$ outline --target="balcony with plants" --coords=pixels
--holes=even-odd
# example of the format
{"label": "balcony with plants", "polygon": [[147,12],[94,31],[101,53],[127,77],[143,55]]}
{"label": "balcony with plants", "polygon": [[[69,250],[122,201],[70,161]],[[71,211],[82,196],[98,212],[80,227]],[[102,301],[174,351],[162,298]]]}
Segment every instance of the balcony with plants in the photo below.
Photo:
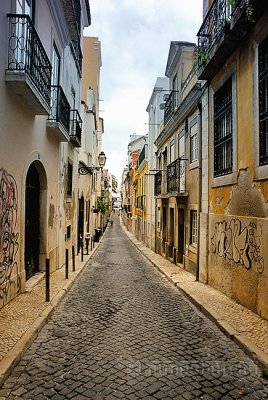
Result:
{"label": "balcony with plants", "polygon": [[59,142],[68,142],[70,138],[69,136],[70,128],[70,106],[68,101],[61,86],[51,85],[51,105],[49,117],[47,120],[47,128]]}
{"label": "balcony with plants", "polygon": [[81,143],[82,125],[82,120],[78,110],[71,110],[70,113],[70,140],[72,143],[74,147],[81,147]]}
{"label": "balcony with plants", "polygon": [[197,35],[198,39],[198,79],[210,80],[224,63],[241,41],[245,38],[252,26],[264,10],[268,8],[268,4],[267,0],[214,0],[201,26]]}
{"label": "balcony with plants", "polygon": [[46,52],[29,16],[22,14],[8,14],[9,31],[8,50],[8,61],[5,75],[5,79],[7,83],[29,108],[35,115],[48,115],[50,111],[50,92],[51,72],[52,68]]}

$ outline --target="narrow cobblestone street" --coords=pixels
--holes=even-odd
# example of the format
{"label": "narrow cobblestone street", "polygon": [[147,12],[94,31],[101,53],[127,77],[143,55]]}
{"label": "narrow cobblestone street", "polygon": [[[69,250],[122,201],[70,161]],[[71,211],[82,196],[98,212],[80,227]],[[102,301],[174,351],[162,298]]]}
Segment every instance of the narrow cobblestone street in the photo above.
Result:
{"label": "narrow cobblestone street", "polygon": [[120,226],[117,216],[113,225],[108,227],[101,245],[49,321],[5,384],[2,391],[7,399],[57,400],[64,399],[109,399],[166,399],[246,399],[251,400],[268,398],[268,388],[266,383],[261,377],[261,371],[233,342],[223,335],[215,325],[197,311],[139,252],[128,239]]}

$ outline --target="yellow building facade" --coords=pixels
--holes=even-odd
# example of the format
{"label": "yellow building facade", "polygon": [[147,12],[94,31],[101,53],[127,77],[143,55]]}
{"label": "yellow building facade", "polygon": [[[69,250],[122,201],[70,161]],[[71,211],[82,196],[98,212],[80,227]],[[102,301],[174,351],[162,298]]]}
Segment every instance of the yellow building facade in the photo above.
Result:
{"label": "yellow building facade", "polygon": [[[268,19],[267,4],[262,1],[249,3],[238,1],[231,6],[225,2],[225,22],[223,27],[220,16],[215,20],[215,9],[217,2],[213,3],[206,13],[203,23],[198,33],[199,49],[199,79],[207,80],[207,89],[203,97],[203,158],[209,161],[203,164],[203,183],[204,193],[202,201],[201,226],[201,257],[200,280],[208,283],[265,318],[268,318],[268,252],[267,248],[268,238],[268,110],[267,104],[268,92]],[[212,18],[218,29],[217,37],[211,27]]]}
{"label": "yellow building facade", "polygon": [[140,155],[137,161],[136,168],[136,175],[135,179],[136,185],[136,202],[135,206],[136,222],[136,228],[135,232],[138,239],[145,242],[147,235],[147,208],[148,195],[147,197],[148,189],[148,164],[146,156],[147,150],[147,143],[141,151]]}

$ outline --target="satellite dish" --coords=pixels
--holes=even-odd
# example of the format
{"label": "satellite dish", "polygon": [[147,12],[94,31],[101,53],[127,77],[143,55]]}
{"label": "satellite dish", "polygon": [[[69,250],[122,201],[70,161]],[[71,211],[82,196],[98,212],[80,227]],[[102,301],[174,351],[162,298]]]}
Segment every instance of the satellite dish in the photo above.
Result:
{"label": "satellite dish", "polygon": [[159,107],[160,107],[160,110],[164,110],[165,108],[165,103],[161,103]]}
{"label": "satellite dish", "polygon": [[165,101],[167,101],[170,95],[168,94],[164,94],[163,99]]}

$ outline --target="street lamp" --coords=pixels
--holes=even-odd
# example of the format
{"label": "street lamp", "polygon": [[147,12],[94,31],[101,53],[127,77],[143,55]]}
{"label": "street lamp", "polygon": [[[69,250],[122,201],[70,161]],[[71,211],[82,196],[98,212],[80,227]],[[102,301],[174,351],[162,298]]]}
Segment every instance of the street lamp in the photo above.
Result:
{"label": "street lamp", "polygon": [[80,167],[79,165],[78,171],[79,175],[84,175],[89,174],[87,173],[93,174],[94,170],[97,171],[101,170],[104,166],[106,162],[106,156],[104,152],[102,150],[98,157],[98,160],[99,166],[90,166],[92,167],[87,166],[84,162],[80,161],[79,160]]}
{"label": "street lamp", "polygon": [[104,152],[102,150],[98,157],[99,164],[101,168],[104,167],[104,166],[106,162],[106,156]]}

